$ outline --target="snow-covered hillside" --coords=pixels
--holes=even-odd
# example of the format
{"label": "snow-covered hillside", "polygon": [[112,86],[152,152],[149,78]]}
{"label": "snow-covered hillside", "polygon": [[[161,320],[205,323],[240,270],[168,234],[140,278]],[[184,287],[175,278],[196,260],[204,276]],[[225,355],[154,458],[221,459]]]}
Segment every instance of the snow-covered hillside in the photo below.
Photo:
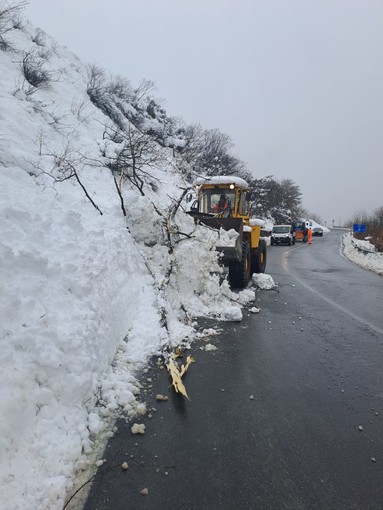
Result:
{"label": "snow-covered hillside", "polygon": [[[144,409],[140,402],[140,389],[135,377],[150,356],[191,341],[196,335],[190,317],[212,315],[224,319],[241,319],[241,305],[254,301],[255,287],[233,294],[222,275],[215,251],[210,249],[218,239],[218,233],[195,227],[191,218],[184,214],[180,198],[188,187],[172,148],[183,140],[176,139],[160,111],[145,118],[138,106],[109,95],[101,110],[89,98],[91,70],[74,55],[28,23],[10,19],[9,30],[3,34],[0,55],[0,200],[1,312],[0,361],[1,411],[0,434],[0,499],[7,510],[60,510],[73,490],[80,471],[95,465],[97,449],[110,429],[110,422],[117,413],[130,417]],[[136,183],[115,181],[110,170],[121,145],[118,134],[121,129],[136,137],[149,131],[155,135],[148,150],[156,157],[141,168],[145,186],[140,190]],[[41,74],[47,79],[39,85],[27,72]],[[139,132],[130,121],[139,122]],[[122,193],[123,206],[116,186]]]}

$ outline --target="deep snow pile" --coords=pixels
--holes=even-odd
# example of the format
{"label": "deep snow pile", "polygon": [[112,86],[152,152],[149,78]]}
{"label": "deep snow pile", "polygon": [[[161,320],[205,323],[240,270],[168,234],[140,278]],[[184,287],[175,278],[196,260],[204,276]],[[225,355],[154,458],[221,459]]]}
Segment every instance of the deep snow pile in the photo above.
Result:
{"label": "deep snow pile", "polygon": [[[117,214],[97,217],[89,206],[79,207],[79,189],[49,191],[37,188],[32,178],[22,170],[12,167],[1,170],[1,230],[3,234],[0,246],[2,265],[1,325],[1,413],[0,438],[2,454],[1,477],[1,500],[10,502],[8,508],[54,508],[51,497],[63,498],[74,466],[83,451],[89,451],[92,428],[87,415],[94,406],[101,377],[108,372],[119,341],[135,324],[143,307],[146,311],[146,321],[139,324],[147,344],[142,348],[148,352],[158,348],[160,342],[155,292],[151,287],[141,258],[129,256],[137,250]],[[128,384],[125,392],[133,385]]]}
{"label": "deep snow pile", "polygon": [[[87,98],[88,69],[78,58],[46,36],[43,48],[34,42],[36,30],[28,24],[24,29],[7,31],[8,51],[0,51],[0,190],[1,258],[0,409],[2,417],[0,424],[0,499],[8,510],[60,510],[73,489],[73,479],[80,469],[86,470],[94,464],[97,447],[116,413],[130,416],[143,409],[139,400],[140,389],[134,375],[144,364],[149,356],[193,339],[195,332],[188,318],[200,315],[213,315],[225,320],[242,319],[241,306],[254,300],[254,287],[234,294],[223,277],[213,246],[219,242],[219,233],[198,226],[179,207],[173,219],[169,213],[185,184],[180,176],[169,170],[172,152],[163,148],[162,166],[150,170],[157,182],[157,193],[149,189],[144,197],[126,186],[122,191],[128,216],[125,222],[112,176],[107,168],[86,164],[100,155],[106,118]],[[52,76],[49,86],[34,89],[24,80],[20,63],[25,52],[45,50],[44,67]],[[60,175],[63,158],[71,156],[88,197],[75,178],[55,183],[51,177]]]}
{"label": "deep snow pile", "polygon": [[313,220],[309,220],[311,224],[311,227],[312,229],[317,228],[322,228],[324,234],[327,234],[331,231],[328,228],[318,223]]}
{"label": "deep snow pile", "polygon": [[355,239],[351,233],[348,233],[342,236],[342,253],[350,260],[364,268],[377,273],[383,276],[383,254],[376,251],[374,246],[367,240],[361,240]]}

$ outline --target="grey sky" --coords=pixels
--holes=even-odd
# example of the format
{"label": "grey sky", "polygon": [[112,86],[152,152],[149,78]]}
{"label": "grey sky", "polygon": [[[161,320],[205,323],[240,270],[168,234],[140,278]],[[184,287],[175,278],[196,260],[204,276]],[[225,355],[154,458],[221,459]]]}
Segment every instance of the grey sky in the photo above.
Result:
{"label": "grey sky", "polygon": [[383,204],[383,0],[377,0],[35,0],[31,0],[25,12],[31,22],[76,53],[83,61],[97,64],[109,72],[126,77],[135,84],[145,77],[157,85],[156,96],[164,98],[168,114],[181,117],[188,123],[200,123],[205,128],[218,128],[232,138],[236,152],[257,178],[273,174],[277,179],[289,178],[299,185],[303,195],[303,205],[310,211],[318,214],[330,226],[333,218],[337,224],[351,218],[356,211],[365,210],[369,213]]}

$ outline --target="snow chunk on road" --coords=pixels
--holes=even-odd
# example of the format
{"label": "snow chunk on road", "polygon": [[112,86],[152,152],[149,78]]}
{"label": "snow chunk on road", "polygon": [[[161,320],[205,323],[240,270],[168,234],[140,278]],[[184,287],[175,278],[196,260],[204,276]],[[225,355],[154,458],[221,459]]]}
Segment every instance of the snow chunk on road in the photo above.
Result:
{"label": "snow chunk on road", "polygon": [[131,429],[132,434],[145,434],[145,430],[146,428],[145,424],[142,424],[134,423]]}
{"label": "snow chunk on road", "polygon": [[227,321],[241,321],[243,317],[241,308],[236,306],[228,306],[224,311],[223,309],[222,315],[223,319]]}
{"label": "snow chunk on road", "polygon": [[252,279],[253,279],[253,283],[259,288],[265,290],[271,290],[277,287],[273,279],[270,275],[261,273],[257,274],[253,274]]}

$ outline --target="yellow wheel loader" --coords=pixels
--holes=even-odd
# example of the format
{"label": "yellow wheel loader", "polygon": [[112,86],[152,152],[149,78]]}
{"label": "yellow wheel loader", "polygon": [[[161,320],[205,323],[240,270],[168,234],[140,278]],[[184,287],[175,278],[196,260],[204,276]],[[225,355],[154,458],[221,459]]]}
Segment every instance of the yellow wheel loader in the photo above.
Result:
{"label": "yellow wheel loader", "polygon": [[195,182],[196,198],[188,214],[192,215],[197,223],[201,223],[215,229],[226,231],[226,235],[221,235],[222,243],[217,249],[220,253],[220,259],[223,264],[228,267],[230,285],[235,288],[242,288],[246,287],[253,273],[264,273],[266,265],[266,241],[260,237],[261,224],[259,220],[250,219],[250,201],[253,197],[253,193],[244,179],[234,176],[213,176],[215,177],[200,178]]}

